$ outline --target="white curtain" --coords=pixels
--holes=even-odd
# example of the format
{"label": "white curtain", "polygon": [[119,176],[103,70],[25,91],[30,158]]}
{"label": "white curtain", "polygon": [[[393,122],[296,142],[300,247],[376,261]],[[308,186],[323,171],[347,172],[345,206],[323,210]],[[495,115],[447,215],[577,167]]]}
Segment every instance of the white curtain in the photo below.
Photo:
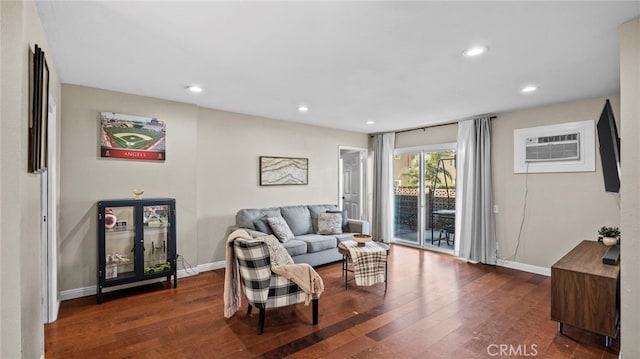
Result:
{"label": "white curtain", "polygon": [[374,135],[373,142],[373,149],[374,153],[373,160],[373,208],[371,228],[373,239],[379,241],[390,242],[393,237],[393,158],[395,142],[395,133],[390,133],[378,134]]}
{"label": "white curtain", "polygon": [[457,145],[456,226],[455,254],[462,258],[472,261],[496,265],[496,259],[495,221],[493,211],[493,200],[491,168],[491,121],[489,117],[459,121]]}

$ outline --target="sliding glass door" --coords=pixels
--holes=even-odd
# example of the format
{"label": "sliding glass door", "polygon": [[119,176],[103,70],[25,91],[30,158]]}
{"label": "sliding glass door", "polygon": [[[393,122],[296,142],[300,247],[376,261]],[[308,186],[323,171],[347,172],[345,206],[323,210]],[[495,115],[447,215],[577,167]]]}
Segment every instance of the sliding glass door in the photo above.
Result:
{"label": "sliding glass door", "polygon": [[394,164],[394,200],[395,210],[394,226],[395,242],[400,243],[436,249],[447,252],[453,252],[455,237],[455,143],[406,149],[396,149]]}
{"label": "sliding glass door", "polygon": [[394,157],[394,225],[395,239],[417,245],[421,245],[421,240],[419,234],[423,231],[421,217],[421,210],[424,200],[423,181],[420,177],[421,165],[423,163],[422,152],[411,152],[407,153],[397,154]]}

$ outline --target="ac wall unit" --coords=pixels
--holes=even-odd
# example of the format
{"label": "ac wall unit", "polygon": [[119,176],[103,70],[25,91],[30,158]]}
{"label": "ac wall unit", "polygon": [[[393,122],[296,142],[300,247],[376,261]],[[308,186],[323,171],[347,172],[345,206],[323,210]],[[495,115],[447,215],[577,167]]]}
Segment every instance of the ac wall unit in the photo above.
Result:
{"label": "ac wall unit", "polygon": [[529,137],[525,138],[525,162],[538,162],[557,161],[580,160],[580,132],[556,135]]}
{"label": "ac wall unit", "polygon": [[588,172],[595,171],[595,125],[593,120],[572,122],[536,127],[518,129],[514,130],[514,173],[575,172]]}

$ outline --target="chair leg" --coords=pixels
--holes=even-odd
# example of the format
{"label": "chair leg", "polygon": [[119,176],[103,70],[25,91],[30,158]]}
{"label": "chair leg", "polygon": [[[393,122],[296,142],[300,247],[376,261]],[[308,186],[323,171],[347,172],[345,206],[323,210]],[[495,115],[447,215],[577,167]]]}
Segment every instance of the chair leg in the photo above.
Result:
{"label": "chair leg", "polygon": [[447,234],[446,240],[447,244],[453,246],[455,242],[455,232],[451,232]]}
{"label": "chair leg", "polygon": [[312,299],[312,321],[313,325],[317,325],[318,323],[318,299],[316,298],[314,299]]}
{"label": "chair leg", "polygon": [[251,304],[248,304],[247,315],[251,315],[252,309],[253,308]]}
{"label": "chair leg", "polygon": [[258,335],[262,335],[263,333],[265,317],[265,313],[266,309],[264,308],[259,308],[259,319],[257,333]]}

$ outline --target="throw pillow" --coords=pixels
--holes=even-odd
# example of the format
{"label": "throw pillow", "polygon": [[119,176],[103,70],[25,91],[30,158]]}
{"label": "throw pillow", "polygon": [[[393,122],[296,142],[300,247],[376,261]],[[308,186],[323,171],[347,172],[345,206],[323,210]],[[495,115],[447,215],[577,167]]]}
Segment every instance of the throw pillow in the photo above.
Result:
{"label": "throw pillow", "polygon": [[338,213],[320,213],[318,219],[318,234],[342,234],[342,214]]}
{"label": "throw pillow", "polygon": [[271,263],[278,266],[294,263],[290,255],[274,235],[270,235],[263,237],[259,237],[256,239],[264,241],[267,244],[271,259]]}
{"label": "throw pillow", "polygon": [[273,232],[268,222],[266,216],[265,218],[261,218],[256,220],[253,222],[255,229],[268,235],[273,234]]}
{"label": "throw pillow", "polygon": [[308,206],[312,221],[312,225],[313,229],[312,233],[317,233],[318,229],[317,224],[318,226],[318,217],[320,213],[325,213],[326,211],[333,210],[338,210],[337,206],[335,205],[310,205]]}
{"label": "throw pillow", "polygon": [[340,213],[342,216],[342,231],[345,232],[349,232],[348,219],[347,211],[345,210],[342,211],[338,210],[328,210],[327,213]]}
{"label": "throw pillow", "polygon": [[286,222],[283,217],[273,217],[267,219],[268,222],[275,236],[283,243],[294,238],[294,236],[291,230]]}

